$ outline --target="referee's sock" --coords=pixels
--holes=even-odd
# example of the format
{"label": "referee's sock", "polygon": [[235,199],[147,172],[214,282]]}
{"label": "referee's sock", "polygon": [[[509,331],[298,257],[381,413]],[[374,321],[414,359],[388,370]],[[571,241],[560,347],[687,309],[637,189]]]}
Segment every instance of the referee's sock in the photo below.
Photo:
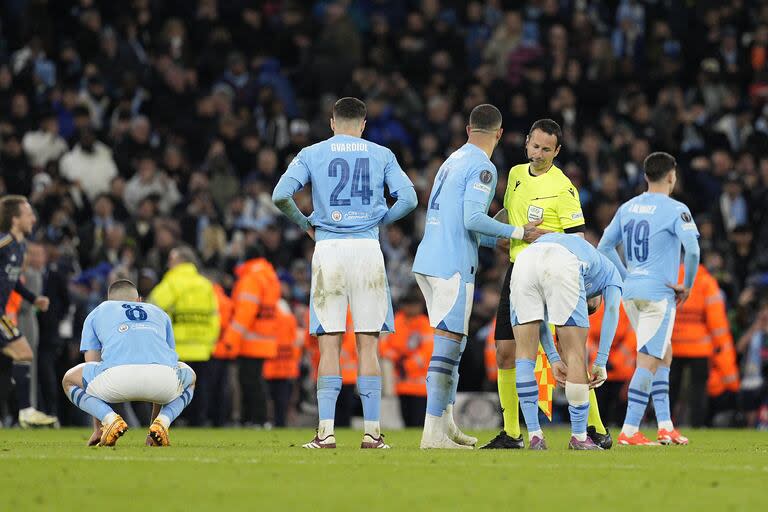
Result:
{"label": "referee's sock", "polygon": [[541,430],[538,415],[538,384],[535,378],[534,370],[535,366],[535,361],[527,359],[516,359],[516,370],[517,368],[516,382],[517,392],[529,435],[529,439],[534,434],[540,434]]}
{"label": "referee's sock", "polygon": [[594,426],[597,433],[604,435],[608,432],[607,431],[601,419],[598,403],[596,395],[595,389],[589,389],[589,408],[588,419],[587,421],[589,426]]}
{"label": "referee's sock", "polygon": [[520,402],[518,397],[516,381],[517,371],[516,367],[511,369],[498,369],[498,380],[497,384],[499,397],[502,410],[504,426],[504,431],[511,437],[517,438],[521,436],[519,413]]}

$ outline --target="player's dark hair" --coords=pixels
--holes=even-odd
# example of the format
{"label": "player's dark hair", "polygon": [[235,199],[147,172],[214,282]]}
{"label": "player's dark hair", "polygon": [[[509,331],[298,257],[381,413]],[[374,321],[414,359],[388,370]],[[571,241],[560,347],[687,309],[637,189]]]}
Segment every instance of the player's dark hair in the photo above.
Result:
{"label": "player's dark hair", "polygon": [[655,182],[659,181],[667,175],[671,171],[676,168],[676,159],[668,153],[664,152],[654,152],[647,156],[644,161],[643,164],[644,171],[647,178],[650,182]]}
{"label": "player's dark hair", "polygon": [[12,227],[12,221],[13,217],[18,217],[21,213],[21,205],[27,202],[27,198],[21,195],[7,195],[0,199],[0,231],[5,233],[9,232]]}
{"label": "player's dark hair", "polygon": [[118,279],[112,283],[109,287],[107,296],[109,297],[115,294],[118,294],[127,291],[135,291],[138,295],[138,290],[136,285],[131,281],[127,279]]}
{"label": "player's dark hair", "polygon": [[562,129],[558,123],[551,119],[546,118],[535,121],[531,127],[528,136],[532,135],[535,130],[539,130],[550,135],[554,135],[556,138],[556,147],[560,147],[563,136]]}
{"label": "player's dark hair", "polygon": [[344,97],[335,102],[333,109],[333,115],[334,119],[355,120],[360,120],[365,119],[367,112],[366,106],[364,102],[354,97]]}
{"label": "player's dark hair", "polygon": [[470,113],[469,122],[470,130],[496,131],[502,126],[502,115],[498,108],[490,104],[482,104],[475,107]]}

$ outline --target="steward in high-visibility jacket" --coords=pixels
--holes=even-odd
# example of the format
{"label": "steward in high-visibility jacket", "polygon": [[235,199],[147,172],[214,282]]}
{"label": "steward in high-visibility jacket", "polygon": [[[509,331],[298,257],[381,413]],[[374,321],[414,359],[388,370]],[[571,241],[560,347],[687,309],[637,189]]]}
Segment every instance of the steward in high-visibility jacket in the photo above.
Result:
{"label": "steward in high-visibility jacket", "polygon": [[224,335],[224,342],[232,347],[241,358],[260,359],[269,359],[277,356],[277,332],[276,309],[281,296],[281,285],[274,267],[263,257],[249,259],[235,269],[235,274],[238,279],[233,289],[232,298],[234,305],[234,312],[232,320]]}
{"label": "steward in high-visibility jacket", "polygon": [[300,371],[299,367],[301,355],[301,339],[297,332],[297,321],[286,302],[281,300],[278,304],[276,312],[277,323],[276,328],[277,356],[264,362],[264,376],[267,380],[290,379],[298,379]]}
{"label": "steward in high-visibility jacket", "polygon": [[215,283],[213,285],[217,300],[220,322],[220,336],[216,344],[212,354],[214,359],[231,360],[237,358],[237,353],[234,348],[224,343],[224,336],[233,316],[234,308],[232,300],[227,295],[221,284]]}
{"label": "steward in high-visibility jacket", "polygon": [[400,310],[395,316],[395,332],[387,336],[381,343],[381,350],[382,356],[391,360],[395,367],[395,391],[397,395],[427,396],[426,383],[426,378],[433,347],[433,330],[429,323],[429,318],[423,313],[412,316]]}
{"label": "steward in high-visibility jacket", "polygon": [[194,362],[208,361],[220,332],[220,322],[217,298],[212,283],[206,278],[199,274],[195,264],[196,256],[190,247],[179,247],[172,250],[168,257],[169,269],[161,281],[150,293],[149,301],[164,310],[171,317],[177,352],[181,361]]}
{"label": "steward in high-visibility jacket", "polygon": [[[704,266],[700,264],[698,272],[689,297],[683,305],[678,308],[672,338],[672,348],[675,360],[672,366],[670,377],[670,392],[671,404],[674,409],[680,393],[680,385],[683,381],[682,374],[686,367],[690,373],[689,405],[692,426],[696,427],[705,425],[708,417],[708,382],[712,387],[709,394],[722,386],[723,390],[738,390],[739,383],[733,342],[722,293],[715,278],[708,272]],[[678,282],[682,282],[683,266],[681,264]],[[712,370],[715,366],[715,375],[713,379]]]}
{"label": "steward in high-visibility jacket", "polygon": [[[634,373],[636,364],[636,336],[622,305],[620,309],[619,319],[607,365],[608,381],[627,382],[631,379]],[[589,317],[590,325],[588,333],[587,345],[589,352],[590,361],[593,361],[597,354],[604,313],[604,306],[602,301],[597,311]]]}

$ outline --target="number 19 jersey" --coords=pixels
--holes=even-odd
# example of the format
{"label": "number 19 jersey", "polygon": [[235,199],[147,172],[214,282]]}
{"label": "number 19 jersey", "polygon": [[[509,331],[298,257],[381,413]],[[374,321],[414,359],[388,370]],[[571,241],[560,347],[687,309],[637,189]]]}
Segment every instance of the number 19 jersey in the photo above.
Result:
{"label": "number 19 jersey", "polygon": [[311,181],[314,212],[309,216],[310,224],[319,230],[317,239],[332,238],[378,238],[377,226],[388,209],[384,193],[386,184],[391,195],[396,196],[398,190],[414,185],[400,167],[392,151],[384,147],[364,139],[346,135],[336,135],[326,140],[307,147],[300,151],[288,167],[285,174],[303,185]]}
{"label": "number 19 jersey", "polygon": [[690,212],[686,205],[663,194],[646,192],[630,200],[621,206],[603,235],[613,247],[623,243],[623,253],[628,272],[624,284],[623,299],[641,299],[655,301],[674,298],[674,292],[666,284],[676,284],[680,262],[682,240],[688,237],[696,239],[699,234]]}

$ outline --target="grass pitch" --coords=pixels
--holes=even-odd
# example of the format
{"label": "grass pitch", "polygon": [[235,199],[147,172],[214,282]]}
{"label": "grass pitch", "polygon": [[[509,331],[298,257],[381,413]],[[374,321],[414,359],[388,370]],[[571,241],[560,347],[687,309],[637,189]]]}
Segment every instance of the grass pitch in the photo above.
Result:
{"label": "grass pitch", "polygon": [[[0,511],[58,510],[154,510],[169,511],[216,510],[345,511],[394,510],[401,512],[424,510],[483,510],[504,511],[587,510],[601,512],[632,510],[654,511],[671,510],[764,510],[768,502],[768,433],[749,431],[685,431],[693,443],[687,447],[617,447],[603,453],[567,451],[568,430],[544,428],[550,448],[548,452],[506,451],[419,451],[420,430],[395,431],[386,437],[393,450],[359,450],[360,432],[345,430],[337,431],[338,450],[303,450],[299,446],[313,437],[313,430],[287,430],[280,431],[172,429],[170,448],[150,448],[143,446],[146,431],[132,428],[114,448],[85,448],[89,431],[82,429],[30,431],[0,429]],[[474,432],[484,443],[496,432]]]}

